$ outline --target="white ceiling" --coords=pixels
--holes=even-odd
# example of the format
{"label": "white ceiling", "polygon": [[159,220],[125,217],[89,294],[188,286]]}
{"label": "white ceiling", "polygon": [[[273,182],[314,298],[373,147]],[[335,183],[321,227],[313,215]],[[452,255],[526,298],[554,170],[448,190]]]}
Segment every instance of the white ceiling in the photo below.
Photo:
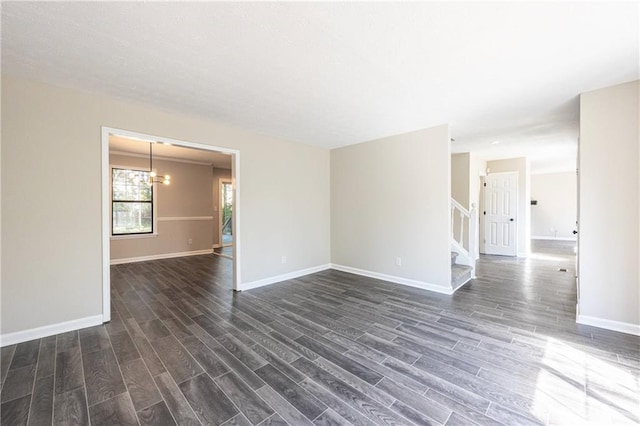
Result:
{"label": "white ceiling", "polygon": [[216,168],[227,169],[231,169],[232,158],[231,155],[215,151],[202,150],[171,145],[164,143],[157,143],[154,141],[148,141],[136,140],[121,136],[115,135],[110,135],[109,140],[109,151],[113,154],[132,154],[136,156],[143,156],[148,158],[150,154],[150,149],[149,142],[153,142],[153,159],[177,159],[185,161],[211,165]]}
{"label": "white ceiling", "polygon": [[[578,110],[577,96],[582,92],[637,79],[639,75],[638,2],[589,3],[585,2],[437,2],[417,3],[395,2],[260,2],[256,3],[182,2],[2,2],[2,72],[64,86],[153,104],[163,108],[196,114],[263,133],[330,148],[451,122],[454,151],[479,149],[490,156],[486,141],[501,140],[497,147],[548,159],[557,150],[575,157]],[[550,166],[533,159],[533,168]]]}
{"label": "white ceiling", "polygon": [[527,156],[530,161],[532,173],[537,174],[571,171],[576,169],[577,159],[577,137],[579,130],[577,121],[555,123],[551,122],[532,126],[523,126],[519,128],[503,129],[499,132],[489,132],[485,134],[479,134],[470,139],[455,140],[452,144],[452,153],[472,152],[480,158],[487,160],[495,160]]}

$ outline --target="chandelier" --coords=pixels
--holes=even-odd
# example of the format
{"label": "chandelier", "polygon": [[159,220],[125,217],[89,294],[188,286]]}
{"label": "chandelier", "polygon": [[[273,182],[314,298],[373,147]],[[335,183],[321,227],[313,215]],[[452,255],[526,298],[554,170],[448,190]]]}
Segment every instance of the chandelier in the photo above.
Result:
{"label": "chandelier", "polygon": [[150,163],[149,168],[149,174],[148,185],[152,185],[155,183],[161,183],[165,185],[170,185],[170,176],[168,175],[161,176],[156,173],[153,169],[153,157],[152,148],[154,143],[150,141],[150,152],[149,159]]}

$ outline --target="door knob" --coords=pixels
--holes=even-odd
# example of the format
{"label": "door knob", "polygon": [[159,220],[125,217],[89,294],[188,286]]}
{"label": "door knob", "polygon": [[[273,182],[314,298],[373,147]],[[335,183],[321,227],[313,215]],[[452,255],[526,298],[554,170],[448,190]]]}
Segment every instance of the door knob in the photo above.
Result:
{"label": "door knob", "polygon": [[512,218],[508,219],[512,222],[514,221],[514,218]]}
{"label": "door knob", "polygon": [[573,230],[572,232],[575,236],[578,232],[577,230]]}

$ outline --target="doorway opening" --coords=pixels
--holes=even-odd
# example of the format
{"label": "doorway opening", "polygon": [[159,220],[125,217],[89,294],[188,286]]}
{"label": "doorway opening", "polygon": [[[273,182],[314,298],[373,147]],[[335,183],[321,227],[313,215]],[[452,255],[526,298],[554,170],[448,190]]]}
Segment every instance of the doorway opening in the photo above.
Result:
{"label": "doorway opening", "polygon": [[233,245],[232,215],[233,207],[233,198],[232,181],[220,181],[221,198],[220,221],[220,243],[223,247]]}
{"label": "doorway opening", "polygon": [[[219,171],[228,183],[226,190],[230,203],[227,209],[227,233],[234,239],[228,247],[232,252],[231,268],[226,272],[232,277],[230,287],[237,291],[240,280],[240,229],[239,212],[240,202],[239,191],[240,187],[239,172],[240,152],[236,150],[107,127],[102,127],[102,134],[102,275],[103,323],[111,320],[111,265],[116,264],[177,257],[211,254],[216,240],[213,236],[218,229],[218,216],[212,214],[213,196],[219,180],[213,178],[216,172],[216,162],[223,162],[228,170]],[[144,224],[143,231],[137,228],[130,232],[122,232],[121,222],[125,224]],[[116,146],[127,146],[126,152],[110,150],[110,140]],[[170,183],[155,178],[156,174],[165,179],[172,168],[178,172],[171,172]],[[119,188],[113,180],[114,169],[117,173]],[[120,163],[116,168],[114,161]]]}
{"label": "doorway opening", "polygon": [[219,201],[216,207],[218,215],[218,241],[214,248],[214,254],[229,258],[233,258],[233,246],[234,242],[233,225],[233,184],[232,180],[220,178],[217,187],[217,196]]}

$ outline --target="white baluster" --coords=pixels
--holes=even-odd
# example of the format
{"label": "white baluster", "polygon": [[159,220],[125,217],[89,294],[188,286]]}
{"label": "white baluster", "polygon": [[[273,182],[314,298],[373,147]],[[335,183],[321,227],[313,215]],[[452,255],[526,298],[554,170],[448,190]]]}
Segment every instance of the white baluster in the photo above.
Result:
{"label": "white baluster", "polygon": [[475,203],[471,205],[469,220],[469,253],[472,260],[475,265],[475,260],[477,256],[477,243],[476,236],[477,230],[478,212]]}

